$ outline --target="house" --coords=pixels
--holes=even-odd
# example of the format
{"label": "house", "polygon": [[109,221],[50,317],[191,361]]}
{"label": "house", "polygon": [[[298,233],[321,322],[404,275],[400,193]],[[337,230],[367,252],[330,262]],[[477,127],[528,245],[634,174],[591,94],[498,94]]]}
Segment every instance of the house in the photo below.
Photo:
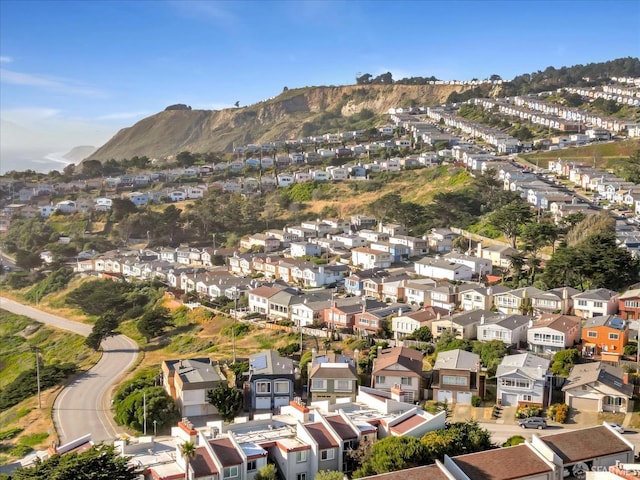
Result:
{"label": "house", "polygon": [[413,263],[416,274],[437,279],[444,279],[454,281],[458,281],[471,280],[473,273],[472,269],[468,266],[437,257],[425,257]]}
{"label": "house", "polygon": [[494,304],[494,294],[505,293],[511,290],[507,287],[499,286],[490,286],[488,287],[479,287],[466,290],[460,294],[460,306],[463,311],[471,311],[480,309],[483,310],[488,310],[492,308]]}
{"label": "house", "polygon": [[436,253],[443,253],[450,252],[453,248],[453,240],[459,235],[446,228],[433,228],[426,238],[429,250]]}
{"label": "house", "polygon": [[392,317],[395,315],[402,315],[412,310],[410,306],[401,304],[397,305],[392,305],[374,309],[368,311],[363,308],[363,311],[354,315],[354,332],[364,337],[370,337],[368,336],[378,337],[382,330],[388,323],[388,317]]}
{"label": "house", "polygon": [[476,257],[490,260],[494,267],[505,268],[509,268],[511,263],[511,257],[519,252],[512,247],[501,245],[491,245],[483,247],[481,243],[478,243]]}
{"label": "house", "polygon": [[318,245],[306,242],[291,242],[290,247],[290,253],[293,258],[299,258],[303,257],[312,256],[319,257],[322,253],[321,249]]}
{"label": "house", "polygon": [[471,311],[458,313],[452,315],[442,316],[432,321],[431,327],[434,338],[439,338],[445,330],[454,330],[456,338],[471,340],[477,338],[477,329],[478,325],[501,317],[488,309],[479,309]]}
{"label": "house", "polygon": [[260,233],[256,233],[245,238],[241,239],[240,246],[241,248],[249,250],[253,249],[255,247],[266,253],[274,251],[280,248],[280,242],[278,239],[267,234]]}
{"label": "house", "polygon": [[589,290],[572,296],[574,312],[575,315],[584,318],[591,318],[596,316],[616,314],[618,310],[619,302],[619,295],[617,292],[603,288]]}
{"label": "house", "polygon": [[519,346],[525,342],[527,338],[527,331],[529,327],[533,325],[533,318],[524,315],[512,314],[513,315],[502,316],[496,322],[495,320],[490,323],[486,321],[480,323],[477,327],[477,339],[480,341],[500,340],[508,346]]}
{"label": "house", "polygon": [[497,391],[496,396],[498,404],[505,406],[535,405],[542,406],[546,405],[546,399],[547,371],[550,364],[550,360],[538,357],[530,353],[524,353],[513,355],[508,355],[503,358],[496,371],[497,385]]}
{"label": "house", "polygon": [[352,332],[355,323],[355,315],[359,313],[386,307],[386,304],[374,299],[363,297],[348,297],[339,299],[333,300],[331,306],[324,311],[324,321],[330,329],[344,329]]}
{"label": "house", "polygon": [[528,350],[537,353],[553,354],[561,350],[572,348],[576,344],[581,340],[581,319],[576,316],[557,314],[543,314],[535,321],[533,326],[528,329],[527,334],[527,338]]}
{"label": "house", "polygon": [[531,305],[534,314],[539,315],[545,313],[554,313],[567,314],[571,312],[573,307],[573,296],[580,293],[579,291],[573,288],[565,286],[538,293],[531,296]]}
{"label": "house", "polygon": [[619,296],[619,304],[618,308],[620,317],[626,320],[640,320],[640,289],[631,289]]}
{"label": "house", "polygon": [[531,309],[531,299],[535,296],[540,295],[542,291],[534,287],[525,287],[505,292],[494,294],[494,305],[498,311],[506,314],[525,313]]}
{"label": "house", "polygon": [[389,392],[395,387],[400,388],[404,393],[405,401],[412,402],[423,398],[422,392],[423,380],[422,372],[423,370],[423,353],[416,350],[403,347],[396,347],[384,350],[379,348],[373,363],[371,378],[371,388]]}
{"label": "house", "polygon": [[312,360],[308,363],[309,373],[309,378],[308,391],[312,402],[324,400],[335,403],[337,398],[349,398],[352,402],[356,400],[358,388],[358,377],[356,369],[356,362],[351,358],[333,353],[320,355],[313,348],[312,355]]}
{"label": "house", "polygon": [[624,353],[624,348],[628,341],[629,330],[629,326],[628,322],[615,315],[607,315],[589,318],[584,324],[582,328],[583,356],[590,357],[595,355],[601,356],[603,360],[618,362]]}
{"label": "house", "polygon": [[247,384],[249,392],[251,410],[276,410],[282,406],[288,405],[293,400],[295,373],[292,359],[279,356],[274,350],[267,350],[249,356],[249,368]]}
{"label": "house", "polygon": [[590,363],[578,364],[573,367],[562,390],[565,395],[565,402],[570,408],[581,411],[626,413],[633,394],[633,385],[628,383],[628,375],[621,369],[602,362],[592,362]]}
{"label": "house", "polygon": [[220,382],[227,382],[217,366],[212,364],[209,358],[194,358],[182,360],[164,360],[161,367],[163,380],[163,386],[168,395],[173,398],[182,416],[189,417],[216,414],[217,410],[208,400],[208,391],[216,388]]}
{"label": "house", "polygon": [[262,285],[250,291],[248,298],[248,307],[249,311],[259,313],[265,315],[269,314],[270,310],[269,299],[282,290],[284,287],[273,287]]}
{"label": "house", "polygon": [[387,277],[390,275],[387,270],[381,269],[370,269],[368,270],[362,270],[354,272],[345,278],[344,288],[346,293],[358,296],[362,295],[364,291],[364,282],[368,279],[378,277],[382,278]]}
{"label": "house", "polygon": [[433,366],[431,389],[433,393],[433,399],[442,402],[471,404],[472,396],[484,397],[484,377],[480,375],[481,364],[479,355],[459,349],[439,353]]}
{"label": "house", "polygon": [[356,266],[364,270],[385,268],[389,268],[393,261],[392,255],[390,253],[378,251],[365,247],[360,247],[352,249],[352,265]]}
{"label": "house", "polygon": [[443,256],[444,259],[454,263],[465,265],[471,269],[473,274],[481,277],[492,272],[492,264],[490,260],[480,258],[455,252],[449,252]]}
{"label": "house", "polygon": [[432,307],[425,307],[425,308],[417,311],[400,314],[392,318],[392,325],[391,329],[395,340],[400,340],[412,334],[417,330],[423,327],[431,329],[432,322],[438,318],[438,313],[443,314],[444,310]]}

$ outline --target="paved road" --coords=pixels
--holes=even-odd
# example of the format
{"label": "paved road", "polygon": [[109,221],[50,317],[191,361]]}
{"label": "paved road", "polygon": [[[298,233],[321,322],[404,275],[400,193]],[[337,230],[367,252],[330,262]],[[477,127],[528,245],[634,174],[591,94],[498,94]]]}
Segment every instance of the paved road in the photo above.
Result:
{"label": "paved road", "polygon": [[[136,361],[139,353],[137,345],[130,339],[122,335],[107,338],[102,344],[103,355],[97,364],[62,390],[53,405],[53,418],[61,445],[91,432],[94,443],[113,440],[119,431],[113,422],[109,394],[111,387]],[[0,296],[0,308],[32,318],[37,321],[81,335],[86,336],[92,331],[90,326],[50,314]]]}

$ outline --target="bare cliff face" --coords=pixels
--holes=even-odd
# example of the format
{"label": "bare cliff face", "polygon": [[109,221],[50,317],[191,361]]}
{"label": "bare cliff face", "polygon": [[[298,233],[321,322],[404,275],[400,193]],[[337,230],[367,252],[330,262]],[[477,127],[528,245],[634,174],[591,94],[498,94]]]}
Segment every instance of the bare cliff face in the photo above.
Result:
{"label": "bare cliff face", "polygon": [[[242,145],[267,141],[283,140],[300,137],[304,124],[312,121],[324,112],[330,111],[345,116],[351,116],[366,109],[378,114],[386,114],[391,107],[408,106],[431,106],[444,103],[452,92],[462,93],[472,87],[459,85],[353,85],[332,87],[312,87],[288,90],[276,97],[247,107],[219,110],[169,109],[146,118],[127,128],[121,130],[88,158],[104,161],[111,159],[128,159],[134,156],[146,156],[152,158],[168,158],[182,151],[198,153],[231,151],[233,145]],[[318,131],[313,134],[327,133]]]}

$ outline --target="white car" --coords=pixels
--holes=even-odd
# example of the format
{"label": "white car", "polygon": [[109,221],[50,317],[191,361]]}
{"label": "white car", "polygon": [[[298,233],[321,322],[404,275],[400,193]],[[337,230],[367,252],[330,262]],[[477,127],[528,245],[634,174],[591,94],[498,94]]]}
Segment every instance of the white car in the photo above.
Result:
{"label": "white car", "polygon": [[617,432],[622,434],[625,431],[623,427],[617,423],[605,422],[605,424]]}

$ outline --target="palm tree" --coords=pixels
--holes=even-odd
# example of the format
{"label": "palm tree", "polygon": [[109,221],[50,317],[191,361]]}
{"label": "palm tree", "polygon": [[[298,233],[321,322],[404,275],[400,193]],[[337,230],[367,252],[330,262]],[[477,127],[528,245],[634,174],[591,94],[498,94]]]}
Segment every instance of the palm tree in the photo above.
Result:
{"label": "palm tree", "polygon": [[185,461],[185,479],[190,480],[190,465],[189,467],[190,460],[196,456],[196,447],[193,441],[185,441],[180,447],[180,452]]}

